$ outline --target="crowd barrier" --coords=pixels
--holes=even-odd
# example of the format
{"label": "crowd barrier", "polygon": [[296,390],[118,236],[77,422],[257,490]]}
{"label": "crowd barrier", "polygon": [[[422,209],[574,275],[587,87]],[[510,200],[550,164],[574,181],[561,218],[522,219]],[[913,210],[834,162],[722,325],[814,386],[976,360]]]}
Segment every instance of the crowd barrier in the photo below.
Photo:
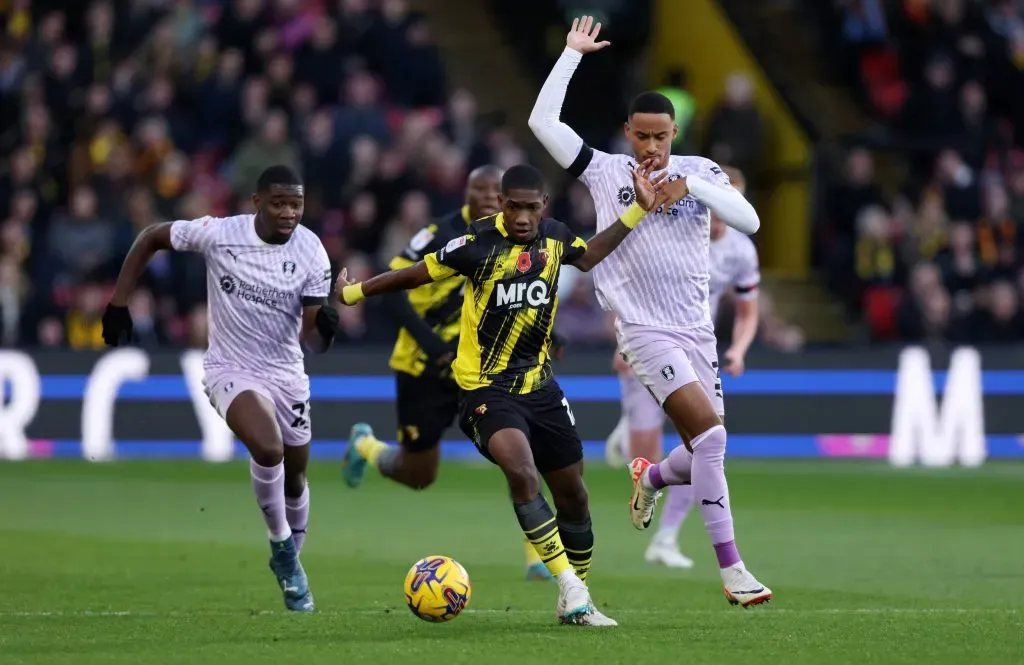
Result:
{"label": "crowd barrier", "polygon": [[[797,355],[751,354],[742,378],[721,377],[726,399],[730,457],[855,457],[888,459],[893,465],[976,466],[991,458],[1024,457],[1024,408],[1024,354],[1016,351],[963,348],[941,353],[914,347],[904,349],[819,352]],[[0,351],[0,367],[5,397],[0,414],[0,459],[76,457],[99,461],[121,458],[196,458],[224,462],[244,452],[207,401],[202,386],[202,352],[147,351],[129,347],[105,353]],[[384,350],[342,351],[309,358],[314,458],[339,458],[350,426],[356,419],[370,422],[384,439],[394,434],[394,383]],[[556,372],[573,410],[588,457],[603,456],[604,441],[619,419],[619,383],[611,368],[611,351],[573,351],[556,365]],[[442,445],[446,458],[477,458],[474,447],[453,426]],[[668,431],[665,441],[673,446],[679,439]]]}

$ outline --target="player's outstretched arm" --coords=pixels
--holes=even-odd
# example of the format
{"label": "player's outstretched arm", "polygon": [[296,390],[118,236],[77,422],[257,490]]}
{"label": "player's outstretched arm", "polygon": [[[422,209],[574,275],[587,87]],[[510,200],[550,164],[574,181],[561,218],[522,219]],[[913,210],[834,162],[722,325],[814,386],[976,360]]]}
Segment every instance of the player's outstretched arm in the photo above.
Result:
{"label": "player's outstretched arm", "polygon": [[654,181],[650,180],[650,162],[646,161],[632,170],[636,200],[620,216],[616,221],[593,237],[587,244],[585,252],[570,263],[583,271],[588,271],[607,257],[640,222],[653,207],[657,196],[657,189],[667,176],[667,172],[663,173]]}
{"label": "player's outstretched arm", "polygon": [[131,342],[133,337],[133,324],[127,304],[128,299],[153,256],[159,251],[167,249],[174,249],[171,238],[171,222],[152,225],[145,229],[137,236],[124,261],[116,282],[114,291],[102,317],[102,335],[105,343],[109,346],[117,346]]}
{"label": "player's outstretched arm", "polygon": [[421,261],[411,266],[383,273],[363,282],[354,282],[347,279],[347,270],[343,269],[335,285],[335,293],[339,302],[345,305],[354,305],[366,298],[404,290],[410,290],[436,280],[428,269],[425,261]]}
{"label": "player's outstretched arm", "polygon": [[611,43],[595,41],[601,29],[601,23],[593,24],[593,17],[585,16],[580,19],[575,19],[566,39],[566,48],[556,62],[541,89],[528,121],[530,129],[555,160],[562,168],[567,169],[572,165],[579,155],[584,143],[577,133],[559,119],[570,80],[584,54],[602,49]]}
{"label": "player's outstretched arm", "polygon": [[115,307],[126,306],[128,299],[153,256],[160,250],[174,250],[171,239],[171,222],[154,224],[146,228],[137,236],[124,261],[116,282],[115,288],[109,303]]}

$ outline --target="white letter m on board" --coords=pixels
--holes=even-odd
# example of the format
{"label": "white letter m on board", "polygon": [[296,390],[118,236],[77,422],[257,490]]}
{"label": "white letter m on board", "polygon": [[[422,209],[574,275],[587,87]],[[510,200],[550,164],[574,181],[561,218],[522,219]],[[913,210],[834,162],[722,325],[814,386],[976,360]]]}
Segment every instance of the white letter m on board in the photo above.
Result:
{"label": "white letter m on board", "polygon": [[966,467],[978,467],[985,461],[987,454],[984,427],[980,354],[974,348],[957,348],[952,354],[941,404],[936,396],[928,352],[923,347],[910,347],[901,352],[896,382],[889,455],[890,464],[899,467],[908,467],[918,462],[927,467],[948,468],[958,463]]}

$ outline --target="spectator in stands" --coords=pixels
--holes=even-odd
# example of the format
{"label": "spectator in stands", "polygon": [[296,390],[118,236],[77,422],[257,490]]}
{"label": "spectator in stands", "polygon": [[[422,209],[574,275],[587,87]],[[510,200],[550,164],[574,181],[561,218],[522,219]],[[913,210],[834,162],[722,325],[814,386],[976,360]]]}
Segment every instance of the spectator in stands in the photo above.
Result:
{"label": "spectator in stands", "polygon": [[763,121],[754,101],[753,84],[745,73],[735,72],[726,80],[724,97],[718,107],[712,112],[706,138],[706,154],[713,160],[721,164],[731,164],[743,171],[753,182],[759,173],[762,152],[764,145],[764,132]]}

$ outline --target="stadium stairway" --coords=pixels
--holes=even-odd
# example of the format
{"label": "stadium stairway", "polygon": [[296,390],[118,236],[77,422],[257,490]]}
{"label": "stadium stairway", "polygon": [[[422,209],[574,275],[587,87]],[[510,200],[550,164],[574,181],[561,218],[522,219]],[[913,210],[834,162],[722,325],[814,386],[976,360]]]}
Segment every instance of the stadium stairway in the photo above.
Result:
{"label": "stadium stairway", "polygon": [[[466,2],[462,0],[410,0],[410,8],[429,15],[437,42],[443,54],[450,89],[465,88],[476,96],[479,115],[500,114],[504,115],[514,136],[521,145],[533,145],[534,140],[528,128],[528,118],[537,93],[537,83],[531,81],[516,54],[509,48],[488,11],[485,2]],[[556,181],[561,177],[561,172],[547,174]],[[553,166],[552,160],[544,160],[544,166]]]}
{"label": "stadium stairway", "polygon": [[[871,136],[878,128],[857,95],[828,63],[821,41],[825,37],[818,34],[813,24],[802,15],[799,3],[792,0],[718,0],[754,57],[760,64],[782,97],[814,140],[820,163],[840,168],[843,162],[844,142],[852,136]],[[850,329],[842,308],[819,280],[774,279],[765,286],[776,300],[780,315],[804,327],[808,341],[826,342],[849,340]],[[876,171],[882,183],[900,183],[905,177],[905,166],[900,160],[883,154],[876,161]]]}

